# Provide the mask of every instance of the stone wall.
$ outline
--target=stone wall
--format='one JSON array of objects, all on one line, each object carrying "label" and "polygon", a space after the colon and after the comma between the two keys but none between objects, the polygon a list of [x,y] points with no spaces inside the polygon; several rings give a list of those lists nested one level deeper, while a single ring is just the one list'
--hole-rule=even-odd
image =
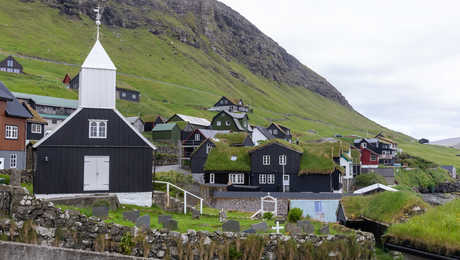
[{"label": "stone wall", "polygon": [[110,210],[116,210],[120,204],[116,195],[102,194],[97,194],[95,195],[86,195],[69,197],[65,197],[45,199],[45,201],[51,202],[55,204],[73,206],[77,207],[82,208],[92,207],[96,202],[100,201],[104,201],[108,203]]},{"label": "stone wall", "polygon": [[182,259],[186,256],[196,259],[227,259],[230,253],[253,255],[249,259],[285,259],[292,252],[301,255],[310,254],[314,256],[320,253],[326,256],[347,256],[347,259],[372,259],[375,242],[372,234],[358,231],[350,235],[299,235],[291,237],[277,234],[251,235],[243,233],[215,232],[195,231],[191,230],[185,233],[163,230],[140,229],[106,223],[96,217],[87,217],[75,211],[56,208],[52,203],[36,199],[17,187],[1,185],[12,196],[10,208],[10,217],[0,219],[0,238],[5,240],[74,249],[79,249],[93,251],[119,253],[127,255],[159,258]]},{"label": "stone wall", "polygon": [[[212,206],[218,209],[231,210],[236,210],[246,212],[250,212],[254,213],[260,209],[261,209],[261,198],[215,198],[213,201]],[[277,202],[278,211],[278,215],[286,216],[288,212],[289,199],[278,199]],[[268,203],[264,204],[264,209],[273,210],[273,206]]]},{"label": "stone wall", "polygon": [[20,182],[23,183],[32,183],[33,181],[33,171],[31,170],[26,170],[10,169],[6,169],[4,170],[0,170],[0,174],[3,174],[11,176],[11,177],[16,173],[20,174]]}]

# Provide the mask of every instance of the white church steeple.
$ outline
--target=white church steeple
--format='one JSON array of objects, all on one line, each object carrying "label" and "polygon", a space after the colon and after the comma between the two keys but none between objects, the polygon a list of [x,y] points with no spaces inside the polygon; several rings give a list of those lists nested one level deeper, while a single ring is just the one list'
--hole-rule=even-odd
[{"label": "white church steeple", "polygon": [[79,107],[90,108],[115,108],[116,90],[116,68],[109,56],[103,47],[99,40],[100,12],[99,14],[100,7],[94,10],[97,14],[96,20],[97,30],[97,35],[96,42],[82,65],[80,74],[79,75]]}]

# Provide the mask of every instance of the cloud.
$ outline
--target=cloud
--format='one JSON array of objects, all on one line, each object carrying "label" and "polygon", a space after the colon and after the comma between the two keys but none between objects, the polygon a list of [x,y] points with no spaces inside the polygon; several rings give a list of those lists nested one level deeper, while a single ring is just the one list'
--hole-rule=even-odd
[{"label": "cloud", "polygon": [[455,0],[438,2],[429,0],[381,1],[360,0],[356,1],[338,1],[292,0],[286,1],[264,0],[223,0],[223,2],[239,12],[303,63],[316,71],[326,78],[345,95],[354,108],[371,119],[392,129],[404,132],[417,138],[426,137],[433,140],[460,136],[460,77],[460,49],[457,45],[460,41],[460,20],[458,16],[460,2]]}]

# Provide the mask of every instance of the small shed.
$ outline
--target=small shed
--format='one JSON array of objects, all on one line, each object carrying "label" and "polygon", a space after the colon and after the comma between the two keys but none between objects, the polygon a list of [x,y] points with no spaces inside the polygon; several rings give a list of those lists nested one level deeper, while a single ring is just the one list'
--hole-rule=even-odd
[{"label": "small shed", "polygon": [[169,141],[176,142],[180,140],[181,134],[181,130],[176,123],[167,123],[165,124],[157,124],[152,130],[152,139],[155,141]]}]

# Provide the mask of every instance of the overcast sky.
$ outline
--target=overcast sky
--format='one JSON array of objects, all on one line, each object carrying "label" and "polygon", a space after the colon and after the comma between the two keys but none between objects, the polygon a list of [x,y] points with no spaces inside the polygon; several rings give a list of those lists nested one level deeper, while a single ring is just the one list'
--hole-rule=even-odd
[{"label": "overcast sky", "polygon": [[420,0],[378,1],[364,0],[360,1],[296,0],[220,0],[236,10],[302,62],[329,80],[347,99],[355,109],[371,119],[389,128],[403,132],[417,138],[425,137],[431,140],[460,136],[460,0],[426,1]]}]

